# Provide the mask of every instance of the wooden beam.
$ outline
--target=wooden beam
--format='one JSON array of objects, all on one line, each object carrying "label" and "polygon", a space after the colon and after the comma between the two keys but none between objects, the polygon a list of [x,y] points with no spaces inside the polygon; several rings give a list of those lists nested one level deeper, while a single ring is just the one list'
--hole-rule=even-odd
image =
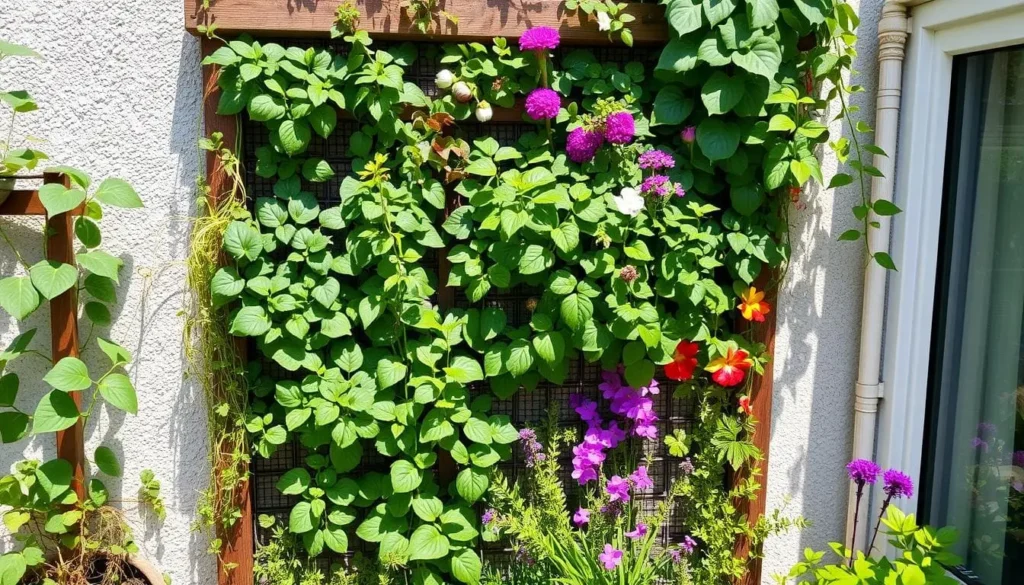
[{"label": "wooden beam", "polygon": [[[218,558],[218,585],[253,585],[253,570],[255,547],[252,502],[250,481],[246,480],[235,495],[242,515],[228,533],[222,533],[218,528],[218,536],[222,542],[222,550]],[[208,137],[215,132],[223,134],[223,143],[237,153],[238,122],[235,116],[224,116],[217,114],[219,91],[217,84],[219,66],[203,66],[204,90],[204,134]],[[206,152],[206,171],[207,183],[210,189],[208,202],[213,210],[229,196],[233,187],[232,180],[221,164],[215,152]],[[213,53],[221,45],[218,41],[202,38],[201,49],[204,57]],[[245,351],[245,341],[236,338],[236,346]]]},{"label": "wooden beam", "polygon": [[[356,1],[360,16],[356,28],[368,31],[374,38],[401,40],[435,40],[445,42],[488,41],[495,37],[518,38],[528,27],[545,26],[559,29],[564,45],[606,45],[611,43],[607,33],[599,30],[595,19],[579,11],[569,13],[561,0],[440,0],[440,9],[458,18],[458,24],[453,24],[438,13],[426,34],[420,32],[410,20],[400,0]],[[197,27],[215,25],[217,34],[229,37],[249,32],[252,36],[326,37],[334,23],[335,11],[341,0],[210,0],[210,9],[202,9],[203,0],[185,0],[185,28],[193,34],[199,34]],[[631,2],[624,11],[637,19],[628,25],[637,45],[663,44],[669,40],[663,5]]]},{"label": "wooden beam", "polygon": [[[10,193],[8,197],[0,206],[0,216],[46,216],[46,211],[38,197],[38,191],[34,190],[15,190]],[[85,207],[84,204],[66,213],[71,216],[83,215]]]},{"label": "wooden beam", "polygon": [[[51,347],[53,364],[66,357],[79,357],[79,344],[77,314],[78,310],[77,285],[50,300]],[[72,488],[78,496],[80,502],[85,501],[84,465],[85,461],[84,442],[84,426],[81,417],[73,426],[56,434],[57,457],[72,464]],[[72,213],[62,213],[47,219],[46,226],[47,239],[46,248],[46,258],[51,261],[76,266]],[[47,173],[43,179],[46,184],[57,183],[70,188],[70,179],[61,174]],[[82,405],[82,392],[71,392],[70,394],[79,412]]]},{"label": "wooden beam", "polygon": [[[762,460],[758,463],[762,474],[757,478],[760,484],[756,499],[736,501],[738,511],[747,513],[749,525],[754,526],[766,512],[767,476],[772,417],[773,379],[773,370],[777,317],[778,280],[779,274],[775,271],[766,271],[754,282],[757,289],[765,291],[766,296],[765,300],[771,308],[763,323],[751,323],[754,340],[765,344],[767,354],[771,358],[764,368],[764,373],[753,378],[751,388],[751,398],[752,416],[757,422],[752,441],[762,454]],[[735,581],[735,585],[760,585],[761,581],[762,563],[760,558],[755,558],[748,561],[746,574]],[[759,549],[753,550],[749,541],[742,538],[737,541],[736,556],[760,555],[764,552]],[[750,476],[748,468],[735,475],[734,484]]]}]

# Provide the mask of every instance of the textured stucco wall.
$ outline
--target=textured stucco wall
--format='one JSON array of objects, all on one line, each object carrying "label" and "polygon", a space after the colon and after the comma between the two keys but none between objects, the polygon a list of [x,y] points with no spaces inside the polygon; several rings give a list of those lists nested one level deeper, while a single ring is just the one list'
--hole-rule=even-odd
[{"label": "textured stucco wall", "polygon": [[[215,561],[206,553],[206,539],[190,531],[198,492],[207,482],[205,411],[199,391],[184,378],[180,316],[184,287],[183,259],[187,250],[187,223],[195,196],[193,185],[201,164],[195,145],[200,129],[201,86],[198,42],[184,32],[181,0],[58,0],[47,2],[0,0],[0,37],[35,47],[44,61],[4,60],[0,85],[6,89],[27,89],[38,99],[40,110],[20,117],[14,135],[30,134],[49,140],[42,148],[56,161],[88,171],[96,182],[111,175],[129,180],[147,205],[143,210],[109,210],[102,223],[105,250],[125,260],[112,331],[95,332],[121,342],[136,358],[128,371],[139,393],[139,415],[135,417],[104,409],[87,428],[87,455],[102,443],[114,449],[125,468],[123,481],[107,481],[113,499],[136,498],[139,470],[149,467],[161,481],[168,514],[163,524],[129,504],[128,516],[144,553],[178,584],[216,583]],[[4,217],[2,226],[35,261],[40,255],[40,220],[16,221]],[[13,368],[22,374],[21,407],[31,409],[45,390],[38,381],[43,371],[41,361],[25,360]],[[52,436],[0,448],[0,469],[6,470],[14,460],[52,450]],[[35,313],[24,326],[39,327],[35,346],[49,353],[48,308]],[[18,329],[6,315],[0,318],[0,346],[6,346]],[[92,342],[83,357],[98,370],[105,359]],[[11,254],[0,250],[0,272],[7,275],[16,267]],[[0,540],[0,551],[10,544]]]},{"label": "textured stucco wall", "polygon": [[[833,192],[814,190],[805,196],[806,209],[791,212],[792,261],[780,291],[775,358],[772,433],[767,471],[768,509],[784,508],[789,515],[801,515],[814,524],[808,529],[772,538],[766,545],[762,583],[773,583],[772,573],[785,573],[807,547],[827,551],[827,542],[844,540],[848,486],[843,468],[852,450],[854,387],[857,368],[865,254],[862,243],[837,242],[838,235],[849,229],[859,227],[850,209],[860,201],[860,189],[853,185]],[[851,100],[863,109],[855,116],[873,126],[877,67],[877,26],[884,0],[850,0],[860,17],[856,82],[867,89]],[[827,147],[822,151],[825,182],[838,171],[838,162]],[[832,141],[850,132],[836,122],[830,126]]]}]

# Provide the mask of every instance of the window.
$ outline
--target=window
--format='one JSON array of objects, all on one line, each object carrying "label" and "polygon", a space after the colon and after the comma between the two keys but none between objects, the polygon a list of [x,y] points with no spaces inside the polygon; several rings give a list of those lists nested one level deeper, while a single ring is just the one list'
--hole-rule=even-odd
[{"label": "window", "polygon": [[952,569],[966,582],[993,585],[1019,583],[1024,570],[1024,47],[955,57],[954,61],[940,253],[936,282],[935,314],[924,453],[921,512],[929,524],[955,526],[961,534],[957,552],[963,559],[963,566]]}]

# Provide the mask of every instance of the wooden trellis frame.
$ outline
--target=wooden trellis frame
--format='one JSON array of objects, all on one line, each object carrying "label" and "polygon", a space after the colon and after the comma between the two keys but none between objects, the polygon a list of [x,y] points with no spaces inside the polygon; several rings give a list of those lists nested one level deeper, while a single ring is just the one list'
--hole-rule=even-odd
[{"label": "wooden trellis frame", "polygon": [[[584,14],[566,11],[562,0],[442,0],[442,9],[458,18],[457,27],[438,15],[427,34],[420,33],[407,16],[400,0],[383,0],[373,3],[357,0],[356,5],[360,12],[357,28],[367,31],[374,39],[457,42],[487,41],[498,36],[514,40],[530,27],[547,26],[558,28],[563,44],[589,46],[611,44],[607,33],[599,31],[595,20]],[[325,37],[329,35],[340,0],[208,0],[209,8],[204,8],[204,0],[184,0],[184,21],[186,30],[200,37],[200,27],[216,26],[216,35],[226,37],[249,34],[255,37]],[[221,536],[224,546],[219,565],[232,564],[237,567],[230,571],[219,570],[218,585],[253,585],[253,560],[254,544],[251,490],[246,485],[240,495],[242,515],[231,534]],[[753,441],[763,454],[762,469],[766,471],[771,432],[773,379],[770,362],[764,374],[753,379],[751,403],[758,426]],[[662,46],[670,39],[662,5],[638,2],[625,9],[637,19],[629,25],[637,46]],[[219,66],[207,66],[203,72],[205,133],[222,132],[224,144],[235,145],[238,138],[237,117],[217,115],[219,90],[216,84]],[[208,153],[206,163],[211,202],[216,203],[231,194],[232,183],[213,153]],[[766,344],[770,356],[774,354],[776,312],[771,312],[755,330],[760,341]],[[766,477],[762,476],[758,499],[748,504],[742,501],[752,525],[765,513]],[[750,563],[747,577],[735,585],[755,585],[760,582],[761,562],[755,561]],[[495,109],[494,121],[522,119],[518,109]],[[210,55],[220,46],[220,42],[202,37],[202,57]],[[440,302],[451,301],[452,290],[442,286]],[[737,543],[737,553],[747,553],[751,544],[741,541]],[[768,302],[774,302],[776,290],[768,290]]]},{"label": "wooden trellis frame", "polygon": [[[22,190],[13,191],[0,207],[0,216],[34,216],[46,218],[45,231],[49,239],[46,246],[46,259],[52,261],[76,266],[74,246],[73,217],[84,214],[84,204],[71,211],[48,217],[40,199],[38,190]],[[51,351],[54,364],[65,357],[79,357],[77,285],[50,300]],[[73,466],[72,487],[81,502],[85,500],[84,466],[85,462],[84,445],[84,426],[80,417],[74,426],[56,434],[57,457],[67,461]],[[58,183],[70,189],[70,179],[61,173],[45,173],[40,176],[20,176],[17,180],[42,179],[45,184]],[[81,410],[82,392],[71,392],[77,410]]]}]

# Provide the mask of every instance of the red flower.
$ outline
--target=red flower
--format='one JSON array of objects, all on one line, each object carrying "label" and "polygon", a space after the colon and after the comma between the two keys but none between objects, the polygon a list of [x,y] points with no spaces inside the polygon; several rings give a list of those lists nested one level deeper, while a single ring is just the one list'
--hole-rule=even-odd
[{"label": "red flower", "polygon": [[694,370],[698,363],[696,356],[698,352],[698,345],[682,339],[676,347],[673,357],[673,361],[665,365],[665,374],[671,379],[678,381],[685,381],[692,378]]},{"label": "red flower", "polygon": [[739,398],[739,404],[740,410],[748,416],[752,416],[753,412],[750,401],[751,401],[750,396],[744,395]]},{"label": "red flower", "polygon": [[751,287],[746,291],[741,294],[741,302],[738,308],[741,312],[742,316],[749,321],[764,322],[765,318],[764,315],[770,312],[770,307],[768,303],[764,301],[765,293],[756,289],[755,287]]},{"label": "red flower", "polygon": [[731,347],[727,350],[727,354],[719,357],[709,363],[705,370],[712,373],[712,380],[716,383],[724,387],[728,387],[735,386],[743,382],[747,370],[752,366],[752,362],[749,360],[747,352],[741,349],[735,349]]}]

